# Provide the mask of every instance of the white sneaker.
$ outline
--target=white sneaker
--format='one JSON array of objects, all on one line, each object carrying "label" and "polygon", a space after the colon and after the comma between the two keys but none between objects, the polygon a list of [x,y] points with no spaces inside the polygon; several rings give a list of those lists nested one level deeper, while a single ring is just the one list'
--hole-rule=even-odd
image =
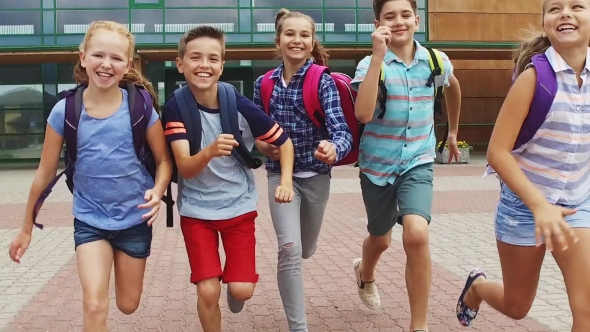
[{"label": "white sneaker", "polygon": [[370,282],[363,282],[361,277],[360,266],[362,262],[362,258],[356,258],[353,262],[353,266],[355,274],[357,286],[358,294],[362,302],[370,309],[375,310],[380,308],[380,298],[377,287],[375,284],[374,280]]}]

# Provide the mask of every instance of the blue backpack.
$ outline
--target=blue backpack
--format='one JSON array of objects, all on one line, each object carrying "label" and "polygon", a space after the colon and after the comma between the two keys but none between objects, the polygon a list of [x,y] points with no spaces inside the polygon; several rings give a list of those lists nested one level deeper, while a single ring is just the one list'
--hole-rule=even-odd
[{"label": "blue backpack", "polygon": [[[33,216],[34,225],[43,230],[43,225],[36,222],[37,216],[45,200],[49,195],[57,182],[64,174],[66,178],[65,181],[70,192],[73,193],[74,187],[74,182],[73,178],[75,170],[75,165],[77,158],[77,141],[78,133],[77,131],[80,119],[83,93],[87,86],[82,84],[71,89],[60,92],[58,96],[59,100],[66,98],[64,125],[64,131],[65,151],[64,155],[65,169],[54,178],[48,185],[37,200],[34,207]],[[156,166],[153,154],[146,140],[147,126],[152,115],[153,99],[147,90],[142,86],[135,84],[127,84],[126,89],[128,92],[128,99],[130,114],[130,123],[132,130],[134,146],[137,157],[146,168],[151,177],[155,180],[156,170]],[[161,199],[167,204],[173,204],[169,196]]]},{"label": "blue backpack", "polygon": [[[239,126],[239,115],[236,98],[237,92],[234,86],[228,83],[222,82],[218,82],[218,96],[220,111],[220,119],[223,133],[232,134],[240,145],[232,150],[232,156],[237,159],[239,163],[250,169],[257,169],[263,164],[260,159],[252,157],[243,140]],[[186,129],[189,143],[191,156],[197,154],[200,150],[203,129],[198,105],[188,85],[186,85],[174,91],[173,95],[176,102]],[[167,197],[171,197],[172,190],[171,187],[172,182],[178,183],[178,169],[170,146],[169,145],[170,154],[172,159],[173,165],[172,179],[167,188]],[[173,227],[173,204],[167,204],[167,227]],[[172,99],[170,98],[167,103]]]}]

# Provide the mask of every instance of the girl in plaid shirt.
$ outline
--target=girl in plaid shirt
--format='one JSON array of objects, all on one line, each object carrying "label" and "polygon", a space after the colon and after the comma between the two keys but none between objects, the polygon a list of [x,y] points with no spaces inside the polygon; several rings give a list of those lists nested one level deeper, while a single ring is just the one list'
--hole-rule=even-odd
[{"label": "girl in plaid shirt", "polygon": [[[271,214],[278,242],[278,264],[277,273],[278,285],[290,331],[308,331],[305,313],[303,279],[301,271],[302,259],[310,258],[316,250],[318,238],[330,189],[330,172],[333,164],[347,155],[352,149],[352,136],[345,119],[340,103],[340,98],[334,80],[325,72],[320,79],[319,90],[320,101],[326,115],[324,128],[318,128],[309,118],[303,104],[303,80],[308,69],[314,62],[324,66],[327,61],[327,55],[319,41],[315,37],[315,24],[309,16],[283,9],[277,15],[275,40],[283,60],[282,64],[274,69],[270,77],[274,85],[267,112],[283,128],[294,144],[295,156],[293,187],[295,196],[290,204],[280,204],[274,201],[269,201]],[[267,156],[266,164],[269,194],[274,198],[274,193],[280,182],[279,151],[271,145],[261,142],[256,142],[257,148]],[[257,79],[255,86],[254,101],[261,109],[265,109],[261,97],[261,88],[263,76]]]}]

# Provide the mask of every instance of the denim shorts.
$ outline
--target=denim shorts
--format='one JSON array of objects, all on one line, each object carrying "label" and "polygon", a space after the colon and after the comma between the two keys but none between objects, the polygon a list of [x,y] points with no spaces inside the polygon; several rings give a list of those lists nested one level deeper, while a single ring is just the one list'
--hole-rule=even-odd
[{"label": "denim shorts", "polygon": [[[504,184],[502,184],[500,198],[495,217],[495,225],[496,239],[504,243],[521,246],[536,246],[535,227],[535,222],[532,214],[530,210],[516,194]],[[573,209],[577,209],[576,213],[564,218],[572,228],[590,228],[590,197],[580,204],[575,206],[561,205],[566,208]],[[543,244],[545,239],[542,239]]]},{"label": "denim shorts", "polygon": [[147,258],[150,254],[152,238],[152,226],[147,226],[147,221],[127,229],[111,231],[99,229],[89,225],[75,218],[74,223],[74,236],[75,248],[83,244],[102,240],[106,240],[110,243],[114,250],[120,251],[131,257],[140,259]]}]

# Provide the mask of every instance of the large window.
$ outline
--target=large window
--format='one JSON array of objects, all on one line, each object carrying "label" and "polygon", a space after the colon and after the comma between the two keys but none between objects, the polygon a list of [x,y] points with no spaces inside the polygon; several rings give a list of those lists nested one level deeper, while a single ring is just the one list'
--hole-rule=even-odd
[{"label": "large window", "polygon": [[[0,0],[0,48],[5,47],[44,45],[75,45],[79,44],[90,23],[97,20],[112,20],[125,24],[135,36],[138,44],[149,44],[176,43],[181,34],[194,27],[201,25],[212,25],[226,32],[228,45],[250,43],[272,43],[276,13],[283,7],[302,12],[312,17],[316,24],[317,38],[328,44],[343,44],[370,43],[370,35],[374,29],[374,17],[371,0],[218,0],[214,1],[202,0],[106,0],[99,2],[72,0],[17,0],[6,3]],[[418,0],[417,5],[421,23],[415,38],[419,41],[425,41],[427,37],[427,0]]]},{"label": "large window", "polygon": [[41,65],[1,65],[0,70],[0,160],[7,159],[22,159],[39,158],[42,144],[45,124],[45,104],[53,96],[47,96],[43,90]]}]

